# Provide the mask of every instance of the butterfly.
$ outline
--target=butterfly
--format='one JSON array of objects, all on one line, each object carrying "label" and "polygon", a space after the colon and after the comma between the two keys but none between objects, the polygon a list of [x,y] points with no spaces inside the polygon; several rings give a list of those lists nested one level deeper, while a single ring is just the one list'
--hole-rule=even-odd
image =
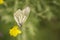
[{"label": "butterfly", "polygon": [[24,24],[28,17],[30,12],[30,8],[28,7],[24,8],[23,10],[19,9],[14,13],[14,18],[20,28],[23,24]]}]

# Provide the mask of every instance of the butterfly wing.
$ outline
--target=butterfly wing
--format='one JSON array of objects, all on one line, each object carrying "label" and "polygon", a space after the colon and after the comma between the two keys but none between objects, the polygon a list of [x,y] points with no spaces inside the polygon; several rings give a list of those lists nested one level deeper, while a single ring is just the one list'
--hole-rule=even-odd
[{"label": "butterfly wing", "polygon": [[18,25],[21,26],[21,20],[22,12],[19,8],[14,14],[14,18]]},{"label": "butterfly wing", "polygon": [[28,17],[30,12],[30,8],[28,7],[26,7],[26,8],[22,10],[23,16],[23,17],[22,21],[25,22],[27,18]]}]

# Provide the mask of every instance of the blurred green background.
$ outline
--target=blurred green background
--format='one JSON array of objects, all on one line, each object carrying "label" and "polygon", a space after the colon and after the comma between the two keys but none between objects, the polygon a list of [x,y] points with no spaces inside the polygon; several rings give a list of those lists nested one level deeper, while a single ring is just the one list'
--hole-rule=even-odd
[{"label": "blurred green background", "polygon": [[[0,40],[60,40],[60,0],[4,0],[4,4],[0,4]],[[17,25],[16,21],[14,19],[14,15],[13,17],[14,12],[18,9],[22,9],[28,6],[29,6],[31,10],[30,13],[30,14],[27,20],[23,26],[22,27],[23,33],[22,34],[17,36],[18,37],[11,37],[9,34],[9,30],[15,25]]]}]

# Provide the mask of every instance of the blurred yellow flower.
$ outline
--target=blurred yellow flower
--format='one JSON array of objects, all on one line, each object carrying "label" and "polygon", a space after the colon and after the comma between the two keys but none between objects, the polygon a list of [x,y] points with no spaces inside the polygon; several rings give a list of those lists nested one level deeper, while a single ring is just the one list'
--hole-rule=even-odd
[{"label": "blurred yellow flower", "polygon": [[3,4],[4,2],[4,0],[0,0],[0,4]]},{"label": "blurred yellow flower", "polygon": [[21,34],[21,30],[18,29],[18,26],[14,26],[11,30],[10,28],[9,34],[14,37],[15,37],[19,34]]}]

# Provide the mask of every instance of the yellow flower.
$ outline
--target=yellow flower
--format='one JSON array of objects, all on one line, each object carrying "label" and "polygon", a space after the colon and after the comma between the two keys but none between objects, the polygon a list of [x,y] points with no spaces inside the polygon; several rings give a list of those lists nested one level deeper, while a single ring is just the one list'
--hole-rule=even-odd
[{"label": "yellow flower", "polygon": [[9,34],[14,37],[15,37],[19,34],[21,34],[21,30],[18,29],[18,26],[14,26],[11,30],[10,28]]},{"label": "yellow flower", "polygon": [[3,4],[5,2],[2,0],[0,0],[0,4]]}]

